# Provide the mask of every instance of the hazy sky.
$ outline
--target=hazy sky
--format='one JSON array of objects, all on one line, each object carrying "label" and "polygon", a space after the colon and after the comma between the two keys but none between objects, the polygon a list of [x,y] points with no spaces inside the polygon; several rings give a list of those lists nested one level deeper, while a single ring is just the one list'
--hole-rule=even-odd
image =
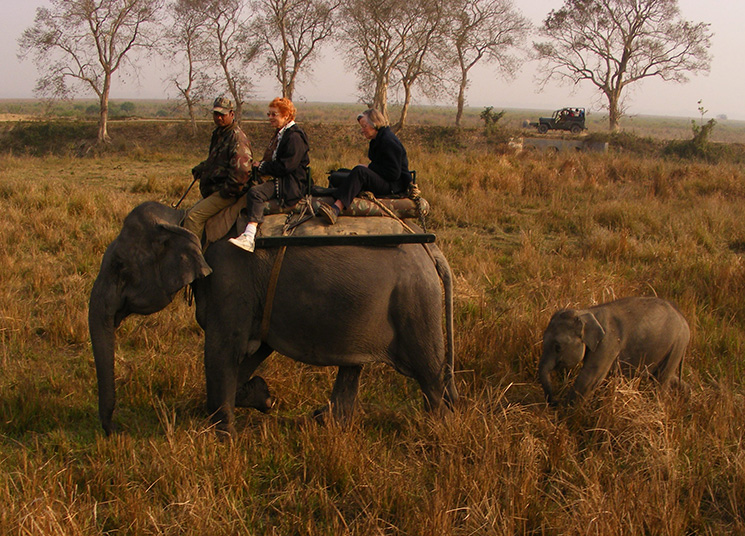
[{"label": "hazy sky", "polygon": [[[686,20],[710,23],[714,34],[711,50],[713,57],[711,74],[695,76],[686,84],[667,83],[651,79],[632,86],[628,102],[628,113],[698,117],[698,100],[702,99],[710,117],[725,113],[730,119],[745,120],[745,61],[745,0],[678,0],[682,15]],[[569,105],[599,110],[600,99],[589,84],[576,87],[553,84],[539,93],[535,79],[537,63],[526,63],[515,80],[506,80],[490,66],[474,68],[467,100],[470,107],[525,108],[550,110]],[[0,62],[3,80],[0,90],[0,98],[31,98],[38,71],[30,60],[20,62],[17,58],[17,40],[23,30],[32,24],[37,7],[49,4],[44,0],[0,0]],[[341,55],[331,47],[325,49],[323,62],[316,65],[312,79],[299,82],[295,100],[349,102],[356,102],[356,76],[346,71]],[[163,98],[175,95],[162,81],[165,77],[164,67],[154,62],[144,66],[138,80],[131,77],[117,80],[110,95],[114,99]],[[557,9],[563,5],[563,0],[514,0],[514,5],[538,26],[551,9]],[[255,100],[267,100],[275,96],[278,87],[273,80],[256,80]]]}]

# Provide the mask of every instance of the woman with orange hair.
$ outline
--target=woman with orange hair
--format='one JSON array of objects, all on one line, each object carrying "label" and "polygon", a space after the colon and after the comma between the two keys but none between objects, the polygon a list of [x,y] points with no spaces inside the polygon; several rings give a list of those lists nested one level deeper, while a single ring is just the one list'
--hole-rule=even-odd
[{"label": "woman with orange hair", "polygon": [[259,185],[251,187],[247,195],[247,205],[249,221],[243,233],[236,238],[231,238],[229,242],[249,252],[254,252],[255,238],[258,225],[263,221],[264,202],[277,197],[281,204],[293,204],[307,193],[307,170],[309,163],[309,146],[306,134],[295,123],[296,109],[292,102],[285,98],[275,98],[269,105],[267,114],[270,124],[277,130],[260,163],[254,160],[253,165],[261,175],[270,176],[271,179]]}]

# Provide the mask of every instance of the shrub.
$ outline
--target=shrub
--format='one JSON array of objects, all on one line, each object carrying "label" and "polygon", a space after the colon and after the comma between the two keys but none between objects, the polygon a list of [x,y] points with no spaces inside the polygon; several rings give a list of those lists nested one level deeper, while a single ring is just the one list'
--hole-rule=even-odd
[{"label": "shrub", "polygon": [[88,143],[96,140],[96,126],[91,123],[67,122],[18,122],[5,135],[0,137],[0,151],[24,154],[39,155],[51,153],[64,154],[77,151],[82,144]]},{"label": "shrub", "polygon": [[487,107],[481,112],[480,117],[484,122],[485,126],[485,134],[489,135],[494,131],[498,129],[498,125],[499,121],[503,118],[506,112],[505,110],[496,113],[493,111],[493,107],[489,106],[491,107]]}]

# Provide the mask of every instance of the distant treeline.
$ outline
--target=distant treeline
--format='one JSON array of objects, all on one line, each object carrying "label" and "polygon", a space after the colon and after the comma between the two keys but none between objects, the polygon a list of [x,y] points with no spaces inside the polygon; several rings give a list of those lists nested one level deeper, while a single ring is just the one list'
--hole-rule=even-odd
[{"label": "distant treeline", "polygon": [[[207,121],[201,122],[196,135],[192,133],[189,121],[182,119],[140,119],[111,122],[112,143],[103,147],[96,143],[97,126],[95,121],[72,120],[30,121],[0,121],[0,153],[7,153],[39,156],[52,154],[61,155],[90,156],[105,153],[178,153],[201,154],[208,145],[213,123]],[[666,132],[674,132],[674,136],[662,137],[654,118],[647,118],[637,129],[612,133],[598,129],[582,137],[586,140],[608,142],[611,152],[715,162],[745,163],[745,145],[742,141],[723,143],[691,138],[691,122],[679,118],[679,126],[674,130],[668,124]],[[450,153],[509,153],[513,151],[509,143],[513,138],[535,136],[533,129],[518,128],[517,112],[512,112],[513,117],[497,130],[487,129],[482,125],[464,128],[434,124],[413,124],[399,134],[410,150],[422,148]],[[342,121],[354,109],[353,105],[344,105],[338,109],[331,107],[327,115],[336,120],[305,120],[303,125],[311,140],[312,150],[315,154],[328,151],[335,146],[347,147],[363,156],[366,150],[365,140],[360,136],[355,121]],[[243,127],[257,150],[266,145],[272,130],[265,120],[243,120]],[[728,136],[745,141],[745,122],[729,126]],[[313,108],[313,117],[325,114]],[[422,116],[433,120],[433,115]]]}]

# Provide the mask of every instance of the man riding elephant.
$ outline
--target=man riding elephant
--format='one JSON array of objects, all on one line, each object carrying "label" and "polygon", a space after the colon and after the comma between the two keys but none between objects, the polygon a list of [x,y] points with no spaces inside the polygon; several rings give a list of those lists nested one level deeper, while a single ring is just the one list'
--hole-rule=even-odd
[{"label": "man riding elephant", "polygon": [[218,97],[213,103],[213,120],[216,126],[212,134],[208,158],[193,168],[192,173],[198,181],[203,199],[194,205],[185,215],[182,225],[201,239],[205,223],[211,217],[231,205],[243,194],[251,175],[252,154],[248,138],[236,122],[233,102],[225,97]]}]

